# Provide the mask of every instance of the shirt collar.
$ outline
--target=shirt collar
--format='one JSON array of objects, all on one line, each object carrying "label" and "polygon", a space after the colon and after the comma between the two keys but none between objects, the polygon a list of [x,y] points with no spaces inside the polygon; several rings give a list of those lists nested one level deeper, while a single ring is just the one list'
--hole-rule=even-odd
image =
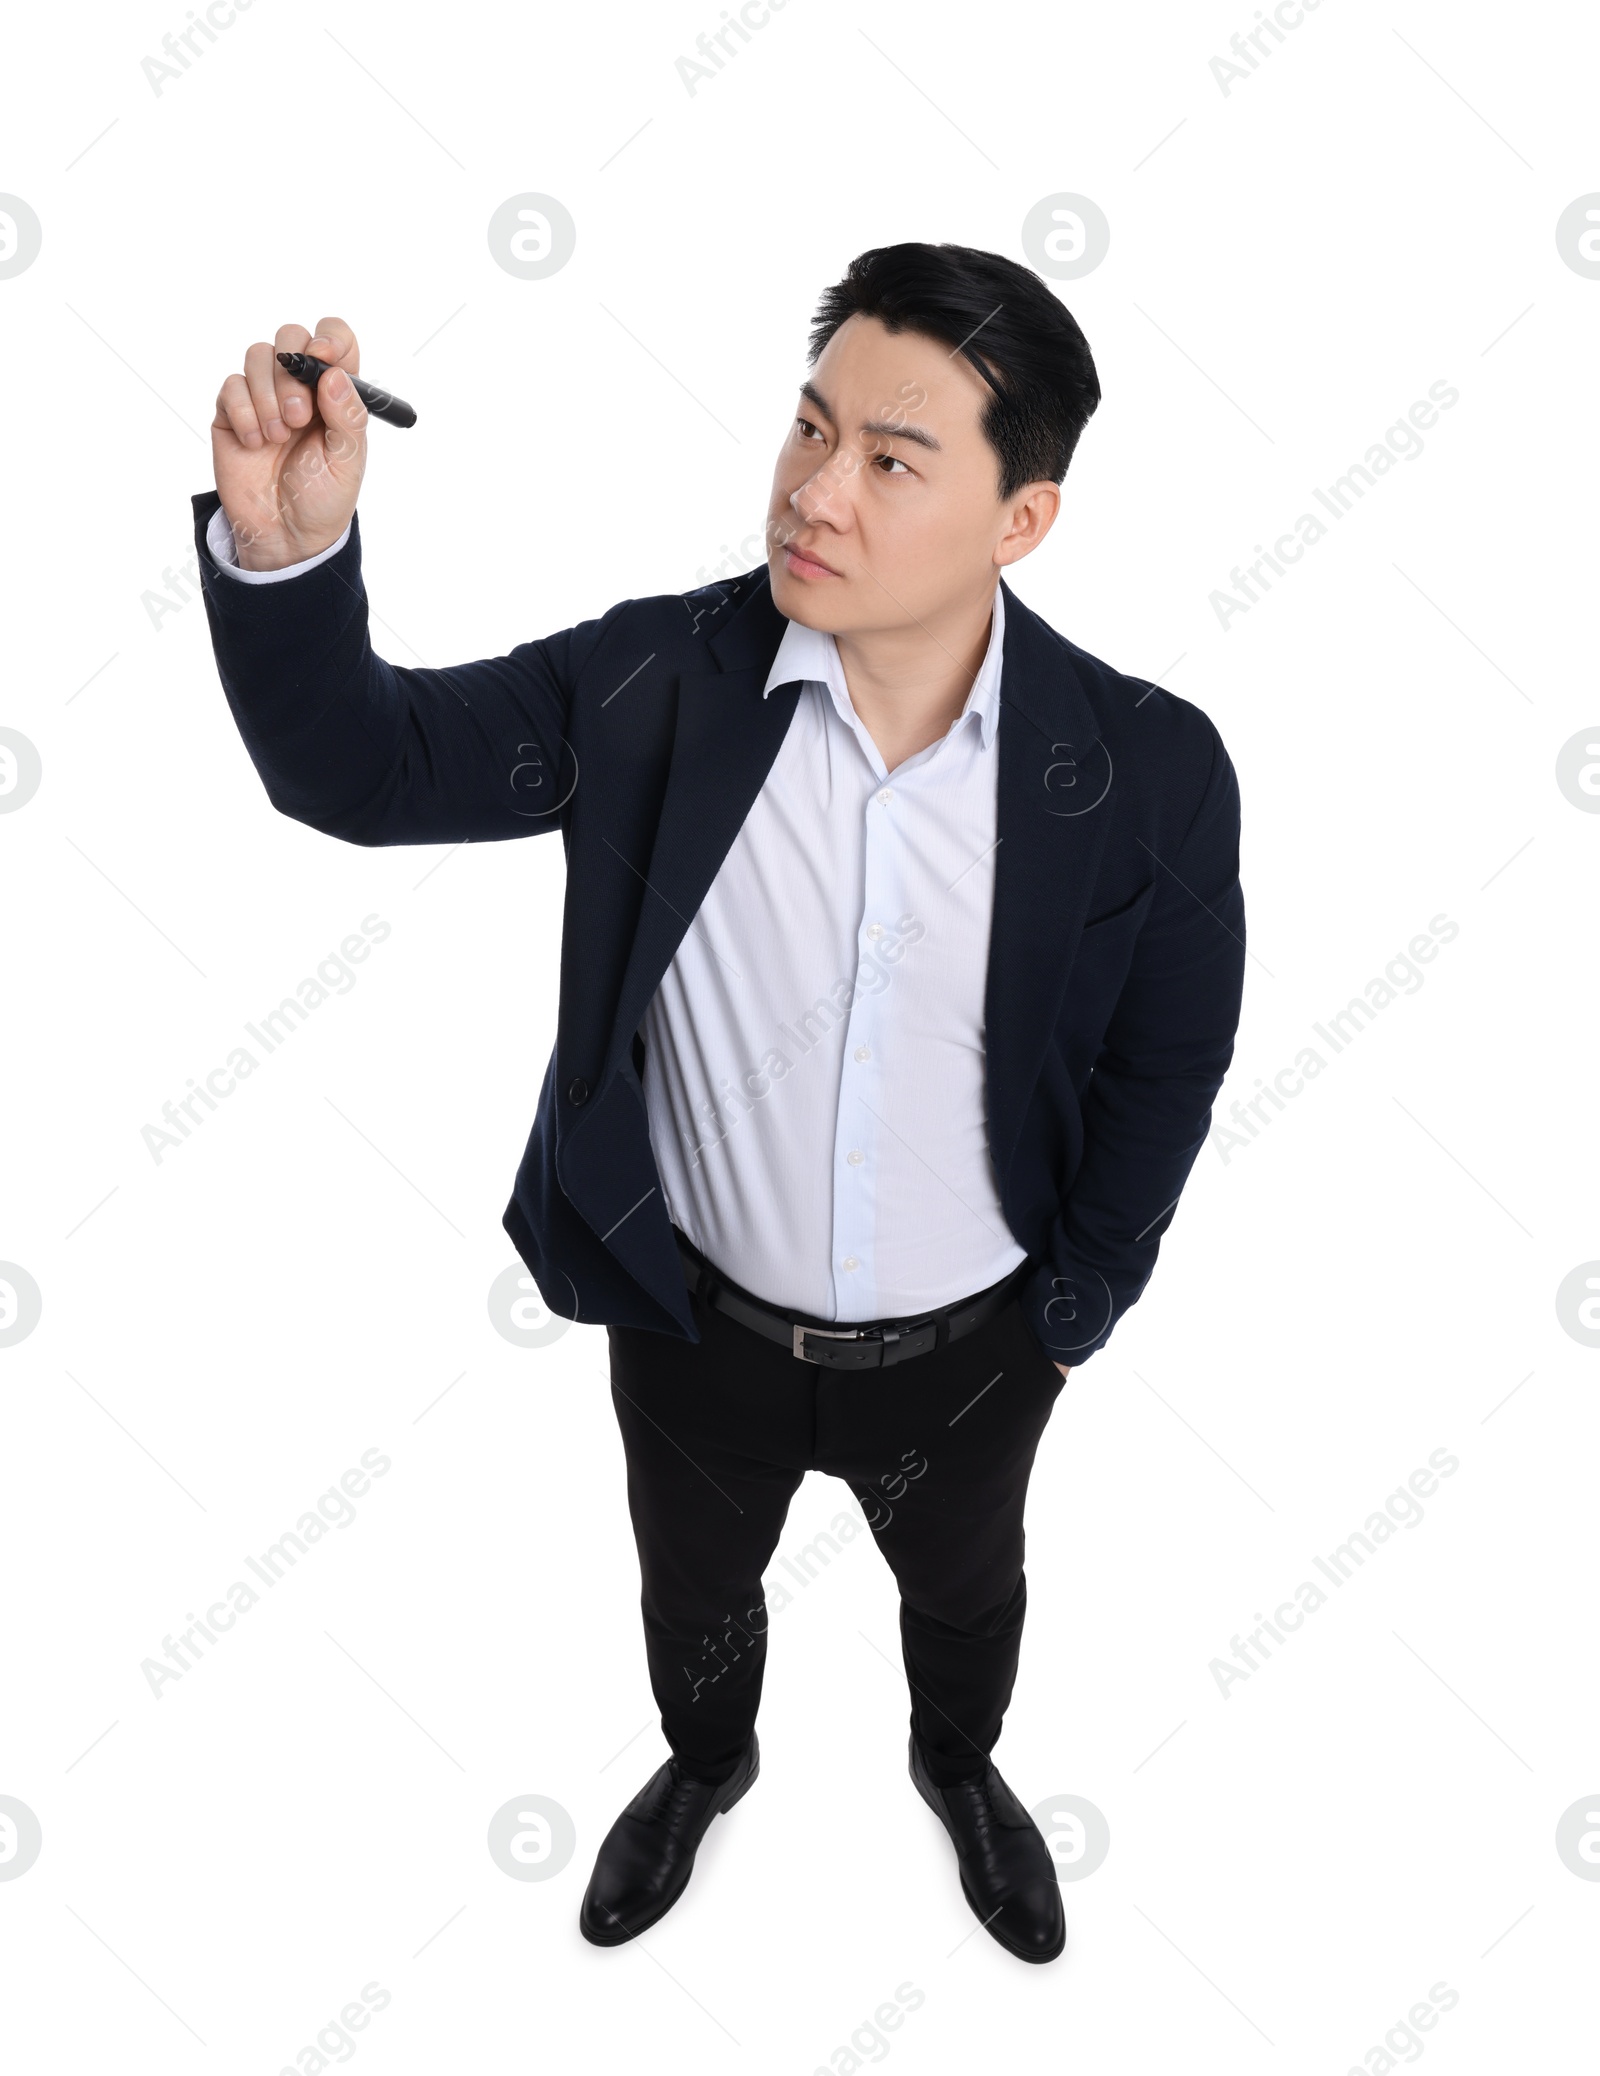
[{"label": "shirt collar", "polygon": [[[849,695],[834,636],[789,620],[763,689],[763,698],[780,686],[798,681],[820,682],[828,691],[841,718],[849,724],[857,720]],[[991,747],[997,723],[1004,640],[1004,607],[1002,586],[996,585],[989,644],[960,716],[952,725],[952,731],[976,715],[983,749]]]}]

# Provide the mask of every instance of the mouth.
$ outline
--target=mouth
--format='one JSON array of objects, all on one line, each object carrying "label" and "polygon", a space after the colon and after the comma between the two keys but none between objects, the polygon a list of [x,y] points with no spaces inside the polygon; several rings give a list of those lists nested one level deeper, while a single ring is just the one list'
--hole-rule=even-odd
[{"label": "mouth", "polygon": [[837,578],[842,574],[812,554],[799,550],[791,543],[784,546],[785,566],[790,573],[803,579],[817,580],[829,577]]}]

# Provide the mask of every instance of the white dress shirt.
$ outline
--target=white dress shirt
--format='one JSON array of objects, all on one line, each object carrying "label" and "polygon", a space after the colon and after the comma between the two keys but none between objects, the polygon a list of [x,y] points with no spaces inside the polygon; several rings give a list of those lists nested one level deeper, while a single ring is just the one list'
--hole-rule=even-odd
[{"label": "white dress shirt", "polygon": [[[1026,1257],[1005,1223],[988,1150],[984,1084],[984,1007],[994,880],[1003,597],[996,589],[989,646],[962,713],[944,737],[889,771],[852,704],[833,637],[789,622],[762,692],[801,680],[796,712],[766,780],[646,1010],[644,1091],[650,1137],[671,1219],[731,1280],[770,1302],[841,1323],[910,1315],[954,1302],[999,1280]],[[207,529],[213,560],[244,581],[276,581],[305,571],[343,546],[281,571],[242,572],[220,511]]]},{"label": "white dress shirt", "polygon": [[984,1002],[993,894],[1003,600],[997,589],[988,651],[961,715],[943,738],[889,771],[850,699],[833,637],[789,623],[763,689],[804,681],[796,712],[768,776],[647,1010],[645,1092],[651,1136],[673,1220],[716,1266],[759,1297],[841,1323],[908,1314],[956,1301],[1000,1279],[1026,1255],[1006,1226],[988,1153],[984,1092]]}]

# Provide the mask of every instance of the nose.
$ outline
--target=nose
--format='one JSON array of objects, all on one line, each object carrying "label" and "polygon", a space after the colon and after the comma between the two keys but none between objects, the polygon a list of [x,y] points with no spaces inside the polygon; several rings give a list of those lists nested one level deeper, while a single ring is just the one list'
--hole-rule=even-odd
[{"label": "nose", "polygon": [[791,494],[788,501],[799,518],[808,524],[818,521],[836,526],[844,523],[847,503],[843,490],[855,473],[854,469],[842,464],[837,454],[825,460],[812,475]]},{"label": "nose", "polygon": [[816,519],[826,515],[827,493],[822,479],[824,471],[820,470],[790,494],[788,502],[796,515],[803,523],[811,523]]}]

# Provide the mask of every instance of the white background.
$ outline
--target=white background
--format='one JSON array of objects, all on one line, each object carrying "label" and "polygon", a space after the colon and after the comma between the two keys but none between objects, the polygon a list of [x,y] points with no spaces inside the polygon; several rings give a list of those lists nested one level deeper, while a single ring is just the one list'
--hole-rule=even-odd
[{"label": "white background", "polygon": [[[1593,817],[1556,787],[1560,747],[1600,721],[1590,630],[1597,283],[1562,263],[1556,218],[1593,188],[1595,21],[1579,8],[1323,3],[1226,94],[1210,70],[1251,5],[965,9],[793,0],[692,95],[675,69],[720,5],[540,9],[255,3],[157,94],[142,72],[184,5],[26,10],[0,83],[0,185],[38,212],[42,254],[1,288],[8,726],[38,748],[43,785],[1,828],[10,993],[1,1255],[37,1280],[43,1319],[0,1358],[5,1644],[0,1788],[39,1817],[44,1851],[0,1896],[10,2060],[26,2070],[314,2070],[306,2044],[371,1981],[392,2000],[352,2044],[370,2069],[849,2070],[851,2033],[905,1982],[926,2001],[860,2058],[913,2069],[1383,2070],[1383,2034],[1441,1982],[1459,2002],[1395,2064],[1575,2067],[1600,1894],[1557,1856],[1557,1818],[1600,1786],[1593,1661],[1598,1363],[1556,1316],[1561,1280],[1595,1255]],[[1092,196],[1112,225],[1105,263],[1058,288],[1089,335],[1105,391],[1068,476],[1062,521],[1015,588],[1072,640],[1203,705],[1239,768],[1252,962],[1226,1108],[1275,1074],[1437,914],[1459,927],[1424,975],[1232,1158],[1204,1149],[1145,1298],[1059,1402],[1034,1474],[1023,1671],[998,1761],[1029,1807],[1070,1793],[1105,1813],[1110,1856],[1066,1893],[1068,1954],[1030,1970],[976,1929],[945,1837],[908,1782],[893,1587],[863,1532],[774,1619],[758,1788],[710,1834],[685,1900],[632,1949],[588,1948],[574,1915],[599,1838],[664,1753],[648,1688],[602,1329],[527,1352],[494,1331],[486,1292],[514,1257],[500,1223],[554,1030],[562,861],[558,842],[363,852],[275,815],[230,721],[194,595],[177,590],[218,382],[281,322],[346,316],[373,375],[419,406],[415,432],[375,427],[361,510],[377,646],[396,663],[490,655],[636,594],[688,588],[758,528],[816,294],[869,244],[943,238],[1021,256],[1023,216],[1061,190]],[[139,1669],[371,1448],[393,1465],[324,1542],[158,1701]],[[157,1163],[140,1133],[371,913],[392,935],[257,1074]],[[1223,628],[1209,599],[1440,380],[1460,400],[1268,596]],[[1321,1611],[1225,1699],[1209,1667],[1439,1449],[1460,1467]],[[553,193],[579,227],[571,264],[533,283],[495,265],[485,227],[502,200]],[[493,1812],[535,1794],[571,1813],[578,1849],[548,1880],[509,1880],[484,1843]],[[849,1500],[820,1477],[801,1488],[780,1551],[792,1558]]]}]

